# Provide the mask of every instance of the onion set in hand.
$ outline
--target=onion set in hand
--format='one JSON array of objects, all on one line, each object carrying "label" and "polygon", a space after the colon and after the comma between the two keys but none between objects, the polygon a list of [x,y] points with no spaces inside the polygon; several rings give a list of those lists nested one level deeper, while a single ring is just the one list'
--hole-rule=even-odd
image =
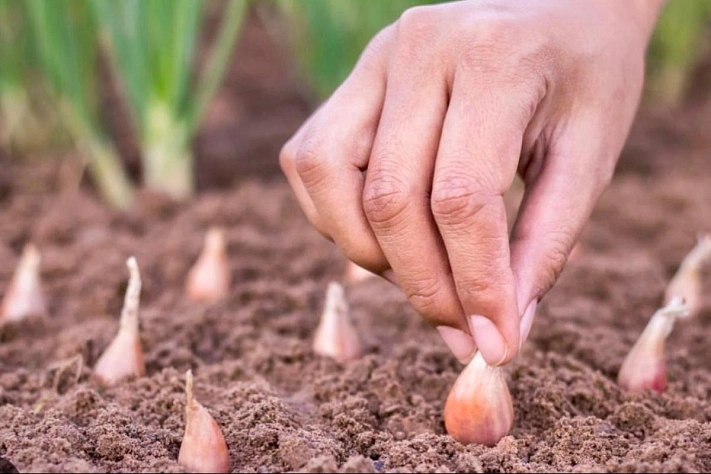
[{"label": "onion set in hand", "polygon": [[449,393],[444,410],[444,417],[446,430],[453,438],[464,444],[482,444],[488,446],[493,446],[510,431],[514,420],[513,402],[504,376],[503,369],[489,366],[479,351],[458,377]]}]

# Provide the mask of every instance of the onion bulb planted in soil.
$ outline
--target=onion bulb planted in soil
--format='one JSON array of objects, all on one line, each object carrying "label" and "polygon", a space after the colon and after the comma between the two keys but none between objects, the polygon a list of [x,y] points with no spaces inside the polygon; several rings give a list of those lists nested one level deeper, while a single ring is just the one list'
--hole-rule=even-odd
[{"label": "onion bulb planted in soil", "polygon": [[29,243],[24,249],[21,259],[15,271],[14,275],[0,306],[0,322],[18,321],[32,315],[41,315],[46,313],[46,305],[41,283],[40,272],[41,257],[36,247]]},{"label": "onion bulb planted in soil", "polygon": [[206,408],[196,401],[193,395],[193,378],[192,373],[189,369],[186,374],[186,427],[179,454],[178,463],[190,472],[211,473],[225,473],[230,472],[230,464],[229,451],[219,426]]},{"label": "onion bulb planted in soil", "polygon": [[313,347],[314,352],[320,355],[332,358],[342,363],[360,358],[363,353],[362,345],[357,331],[350,318],[349,309],[343,288],[339,283],[330,282],[327,290],[324,310],[314,336]]},{"label": "onion bulb planted in soil", "polygon": [[688,309],[680,298],[674,298],[668,305],[656,311],[651,318],[646,327],[624,361],[618,375],[618,383],[621,388],[633,392],[641,392],[647,390],[651,390],[662,393],[667,387],[667,376],[665,356],[665,341],[671,332],[677,318],[687,317]]},{"label": "onion bulb planted in soil", "polygon": [[464,444],[482,444],[488,446],[493,446],[511,430],[514,418],[513,403],[502,369],[498,367],[489,367],[479,351],[458,377],[451,389],[445,404],[444,413],[445,426],[449,434],[458,441]]},{"label": "onion bulb planted in soil", "polygon": [[203,250],[188,275],[186,282],[186,293],[190,299],[197,301],[216,301],[226,298],[229,293],[231,282],[231,273],[226,248],[224,233],[221,229],[211,228],[206,235]]},{"label": "onion bulb planted in soil", "polygon": [[711,235],[700,235],[696,246],[689,252],[682,262],[679,268],[667,287],[665,294],[665,299],[664,304],[667,305],[676,297],[682,298],[686,304],[688,309],[688,315],[684,317],[693,317],[697,315],[700,310],[702,305],[701,268],[703,263],[711,257]]},{"label": "onion bulb planted in soil", "polygon": [[130,376],[141,377],[146,373],[143,351],[141,344],[139,330],[139,300],[141,288],[141,278],[136,258],[132,257],[127,260],[127,265],[130,275],[121,316],[119,329],[114,339],[103,353],[97,362],[94,371],[97,376],[107,385],[113,385]]}]

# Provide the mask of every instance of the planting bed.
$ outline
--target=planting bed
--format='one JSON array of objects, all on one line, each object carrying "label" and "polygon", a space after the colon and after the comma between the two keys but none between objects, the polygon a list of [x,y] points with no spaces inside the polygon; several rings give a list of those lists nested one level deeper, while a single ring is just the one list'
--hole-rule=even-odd
[{"label": "planting bed", "polygon": [[[268,173],[276,162],[276,137],[288,135],[297,115],[284,98],[281,120],[238,138],[263,144],[251,146],[220,133],[217,124],[207,134],[227,147],[260,149],[247,168],[239,159],[235,169],[261,170],[266,177],[244,179],[230,189],[205,191],[192,203],[178,206],[144,194],[133,211],[123,214],[105,209],[88,189],[57,194],[55,164],[14,164],[0,158],[0,294],[4,293],[25,241],[34,240],[43,255],[42,270],[51,316],[0,328],[0,454],[22,471],[181,471],[176,462],[184,426],[184,372],[193,368],[197,398],[209,409],[224,431],[234,470],[379,471],[711,471],[711,373],[711,300],[695,320],[678,323],[668,342],[670,386],[664,394],[626,395],[614,382],[622,360],[660,301],[664,286],[701,230],[711,231],[710,147],[678,118],[659,120],[646,116],[639,121],[612,184],[597,207],[573,258],[554,290],[543,300],[528,345],[507,370],[517,418],[512,433],[495,447],[462,446],[444,434],[442,411],[446,394],[461,368],[434,331],[423,323],[392,284],[376,279],[346,286],[353,318],[366,344],[367,356],[345,366],[312,354],[310,338],[319,318],[327,282],[340,279],[346,264],[336,249],[308,226],[282,177]],[[124,263],[129,255],[136,255],[143,274],[142,321],[148,376],[103,389],[91,375],[93,365],[116,331],[127,275]],[[184,277],[200,250],[206,228],[215,224],[225,227],[234,279],[232,295],[222,304],[197,304],[183,297]],[[204,188],[210,184],[209,172],[201,177]],[[207,167],[224,170],[225,162]]]}]

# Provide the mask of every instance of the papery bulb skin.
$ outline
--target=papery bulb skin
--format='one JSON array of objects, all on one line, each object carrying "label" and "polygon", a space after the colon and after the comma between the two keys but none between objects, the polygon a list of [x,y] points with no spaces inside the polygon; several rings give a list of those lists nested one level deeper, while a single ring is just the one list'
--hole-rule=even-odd
[{"label": "papery bulb skin", "polygon": [[139,308],[141,285],[141,279],[136,259],[132,256],[127,262],[130,274],[120,321],[119,329],[114,339],[100,357],[95,366],[94,372],[105,385],[113,385],[130,376],[140,377],[145,375],[145,364],[139,331]]},{"label": "papery bulb skin", "polygon": [[502,369],[487,365],[479,351],[455,381],[446,401],[444,411],[444,419],[447,432],[456,440],[464,444],[481,444],[487,446],[495,446],[499,440],[508,434],[513,426],[514,417],[513,402]]},{"label": "papery bulb skin", "polygon": [[689,318],[696,316],[701,308],[702,304],[702,292],[700,271],[691,269],[684,270],[681,268],[670,282],[665,292],[664,304],[668,304],[674,297],[679,297],[684,299],[689,309]]},{"label": "papery bulb skin", "polygon": [[705,235],[699,237],[697,244],[687,255],[682,262],[679,268],[666,288],[665,295],[664,304],[667,305],[676,297],[682,298],[688,308],[688,315],[684,317],[692,318],[697,315],[701,308],[702,302],[701,268],[704,262],[711,257],[711,235]]},{"label": "papery bulb skin", "polygon": [[668,305],[655,312],[644,330],[624,360],[618,375],[618,384],[622,389],[632,392],[642,392],[646,390],[651,390],[662,393],[667,387],[667,375],[665,355],[665,340],[671,332],[676,318],[686,317],[687,310],[680,298],[674,298]]},{"label": "papery bulb skin", "polygon": [[229,294],[231,283],[231,274],[223,230],[216,228],[211,228],[206,235],[203,250],[188,275],[186,282],[186,293],[189,298],[196,301],[216,301],[226,298]]},{"label": "papery bulb skin", "polygon": [[375,274],[349,260],[346,267],[345,276],[345,281],[352,283],[357,283],[371,278],[375,276]]},{"label": "papery bulb skin", "polygon": [[41,260],[41,256],[34,245],[29,244],[23,249],[23,254],[0,306],[0,321],[6,322],[22,320],[28,316],[46,314],[46,305],[39,272]]},{"label": "papery bulb skin", "polygon": [[230,473],[230,464],[229,451],[219,426],[206,408],[193,398],[193,378],[190,370],[186,375],[186,427],[179,454],[178,463],[189,472],[210,473]]},{"label": "papery bulb skin", "polygon": [[361,342],[357,332],[350,318],[348,305],[346,301],[343,287],[339,283],[331,282],[327,290],[325,307],[319,324],[315,332],[313,344],[314,352],[320,355],[330,357],[342,363],[360,358],[363,353]]},{"label": "papery bulb skin", "polygon": [[104,384],[112,386],[131,376],[140,377],[145,376],[145,362],[140,338],[138,334],[119,330],[115,337],[96,363],[94,371]]}]

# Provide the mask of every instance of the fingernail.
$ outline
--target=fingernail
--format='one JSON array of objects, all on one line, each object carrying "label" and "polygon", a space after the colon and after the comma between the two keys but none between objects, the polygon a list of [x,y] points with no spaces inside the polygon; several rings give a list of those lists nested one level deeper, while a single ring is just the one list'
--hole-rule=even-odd
[{"label": "fingernail", "polygon": [[471,361],[476,352],[476,346],[471,336],[458,329],[443,325],[436,327],[442,338],[456,358],[463,364],[466,364]]},{"label": "fingernail", "polygon": [[389,269],[382,272],[382,276],[388,281],[394,285],[399,286],[399,284],[396,276],[393,270]]},{"label": "fingernail", "polygon": [[527,339],[530,332],[535,315],[538,301],[535,298],[528,306],[525,311],[521,319],[520,324],[520,331],[519,348],[520,350]]},{"label": "fingernail", "polygon": [[478,315],[474,315],[469,317],[471,329],[475,343],[487,363],[492,366],[499,366],[504,362],[508,354],[508,348],[503,337],[497,328],[491,320],[483,316]]}]

